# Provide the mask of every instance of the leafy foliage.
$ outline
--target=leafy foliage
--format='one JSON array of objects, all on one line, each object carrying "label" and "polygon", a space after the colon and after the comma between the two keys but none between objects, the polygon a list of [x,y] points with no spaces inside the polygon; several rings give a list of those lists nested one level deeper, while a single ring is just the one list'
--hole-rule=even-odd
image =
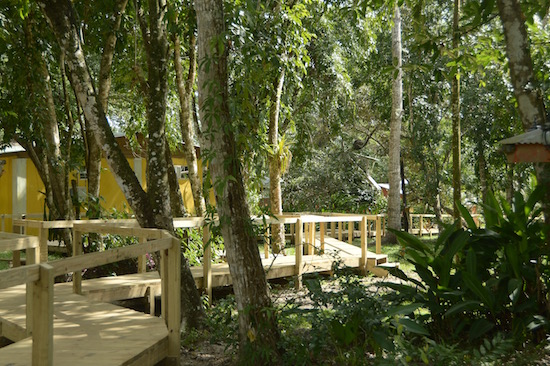
[{"label": "leafy foliage", "polygon": [[397,268],[392,273],[401,278],[407,280],[408,284],[385,284],[400,293],[404,300],[424,304],[429,313],[418,317],[426,325],[435,339],[452,340],[466,339],[475,343],[487,336],[499,332],[512,333],[516,342],[529,339],[539,341],[548,328],[548,289],[550,269],[548,261],[547,229],[540,220],[541,209],[538,203],[542,197],[542,189],[538,186],[525,201],[520,193],[515,194],[512,204],[502,199],[498,200],[490,193],[484,206],[485,228],[479,228],[464,207],[460,206],[461,212],[468,225],[467,229],[457,229],[455,225],[449,226],[440,236],[433,249],[412,235],[401,232],[395,232],[405,249],[405,258],[414,265],[416,277],[408,276]]}]

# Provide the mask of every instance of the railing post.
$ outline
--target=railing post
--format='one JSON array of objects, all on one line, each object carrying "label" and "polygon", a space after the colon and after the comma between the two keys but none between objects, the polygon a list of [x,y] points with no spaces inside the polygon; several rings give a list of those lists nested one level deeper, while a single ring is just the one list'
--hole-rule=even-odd
[{"label": "railing post", "polygon": [[[73,226],[73,256],[82,255],[82,233]],[[82,271],[74,271],[73,274],[73,292],[76,294],[82,294]]]},{"label": "railing post", "polygon": [[269,247],[270,239],[270,229],[269,224],[266,228],[264,235],[264,258],[267,259],[269,258]]},{"label": "railing post", "polygon": [[54,267],[45,263],[40,265],[40,279],[32,284],[33,292],[32,308],[33,308],[31,324],[33,329],[32,334],[32,366],[53,366],[53,305],[54,293],[53,289],[54,277]]},{"label": "railing post", "polygon": [[309,255],[309,247],[308,243],[310,239],[310,233],[309,235],[310,229],[310,223],[304,223],[303,226],[303,242],[304,246],[303,250],[303,254],[308,255]]},{"label": "railing post", "polygon": [[181,281],[180,277],[181,265],[180,240],[172,237],[172,246],[168,249],[163,251],[161,268],[164,268],[162,282],[162,307],[164,310],[163,317],[167,326],[168,332],[168,353],[165,363],[169,365],[179,365],[180,353],[180,340],[181,308],[180,289]]},{"label": "railing post", "polygon": [[353,240],[354,230],[354,223],[353,221],[349,221],[348,224],[348,243],[351,244],[352,244]]},{"label": "railing post", "polygon": [[343,224],[342,222],[338,222],[338,240],[341,241],[342,241],[343,229]]},{"label": "railing post", "polygon": [[330,231],[331,229],[331,237],[334,238],[336,237],[336,224],[335,222],[331,222]]},{"label": "railing post", "polygon": [[209,304],[213,303],[212,302],[212,272],[211,268],[212,254],[210,242],[210,230],[206,224],[203,228],[203,245],[204,249],[203,258],[203,286],[205,291],[207,295]]},{"label": "railing post", "polygon": [[[21,251],[19,250],[14,250],[12,253],[12,265],[14,268],[17,267],[21,266]],[[13,224],[13,217],[12,219],[12,232],[21,234],[22,227],[20,226],[17,227],[18,229],[16,232],[16,226],[14,225]]]},{"label": "railing post", "polygon": [[311,222],[313,223],[310,223],[310,233],[309,231],[310,237],[310,242],[309,249],[308,251],[310,255],[315,255],[315,244],[316,230],[316,226],[315,222]]},{"label": "railing post", "polygon": [[420,235],[419,235],[421,239],[423,232],[423,226],[424,228],[423,221],[423,216],[424,215],[420,214],[419,221],[420,229],[419,231]]},{"label": "railing post", "polygon": [[[33,291],[30,290],[32,283],[27,283],[26,300],[26,320],[27,318],[26,327],[26,332],[28,336],[32,335],[33,325],[32,318],[33,320],[33,307],[35,306],[33,302]],[[40,247],[33,248],[26,248],[26,265],[38,264],[41,262],[40,257]]]},{"label": "railing post", "polygon": [[376,254],[381,254],[381,241],[382,235],[382,215],[377,215],[376,220]]},{"label": "railing post", "polygon": [[[144,254],[139,256],[138,257],[137,273],[143,273],[147,272],[147,261],[146,254]],[[139,240],[142,244],[146,242],[147,242],[147,238],[145,237],[140,237]]]},{"label": "railing post", "polygon": [[365,274],[366,276],[367,254],[367,219],[364,215],[360,223],[361,241],[361,256],[360,269],[364,276]]},{"label": "railing post", "polygon": [[295,230],[295,224],[289,224],[290,230],[290,240],[291,244],[295,244],[295,234],[294,236]]},{"label": "railing post", "polygon": [[325,247],[325,239],[326,223],[324,222],[320,222],[320,247],[321,253],[324,253]]},{"label": "railing post", "polygon": [[39,247],[40,255],[40,262],[43,263],[48,261],[48,232],[49,232],[47,228],[44,228],[44,222],[40,222],[39,231],[39,243],[40,249]]},{"label": "railing post", "polygon": [[295,285],[296,289],[300,289],[302,286],[302,259],[303,255],[302,254],[303,248],[302,244],[303,236],[303,227],[302,220],[298,219],[296,223],[295,230],[296,237],[295,238],[295,265],[296,281]]}]

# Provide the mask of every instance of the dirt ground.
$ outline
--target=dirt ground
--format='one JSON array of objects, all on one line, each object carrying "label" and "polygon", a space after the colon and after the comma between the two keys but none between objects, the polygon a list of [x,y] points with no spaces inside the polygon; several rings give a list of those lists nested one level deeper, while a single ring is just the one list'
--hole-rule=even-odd
[{"label": "dirt ground", "polygon": [[[230,350],[226,350],[226,346],[222,344],[211,344],[208,340],[196,343],[188,347],[182,347],[180,365],[197,366],[228,366],[233,364],[233,354]],[[304,288],[298,291],[283,280],[279,280],[273,287],[277,288],[272,291],[272,301],[276,304],[284,304],[293,300],[300,300],[302,308],[310,306],[306,300],[308,299],[306,295],[307,290]],[[400,280],[394,277],[380,278],[370,276],[362,278],[365,283],[373,285],[377,282],[384,281],[392,281],[399,282]],[[323,290],[335,290],[338,286],[336,282],[330,281],[323,281]],[[227,294],[227,288],[221,291]]]}]

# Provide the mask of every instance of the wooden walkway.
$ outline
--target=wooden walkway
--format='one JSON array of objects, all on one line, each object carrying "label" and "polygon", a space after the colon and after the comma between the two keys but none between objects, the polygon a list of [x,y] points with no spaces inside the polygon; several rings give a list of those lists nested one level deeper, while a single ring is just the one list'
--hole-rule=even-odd
[{"label": "wooden walkway", "polygon": [[[55,285],[54,289],[53,332],[54,366],[135,365],[154,365],[166,356],[168,344],[168,331],[163,319],[106,303],[93,301],[83,296],[73,294],[71,287]],[[26,327],[25,304],[26,290],[24,285],[3,289],[0,298],[0,324],[2,336],[17,342],[0,349],[0,366],[30,366],[32,362],[32,338],[27,336]]]},{"label": "wooden walkway", "polygon": [[[4,271],[0,274],[0,335],[16,342],[0,349],[0,366],[42,365],[154,365],[162,360],[175,361],[179,352],[179,290],[178,264],[180,241],[159,230],[138,228],[130,219],[126,222],[93,223],[71,222],[22,222],[22,224],[39,228],[39,237],[18,235],[16,241],[12,240],[15,234],[3,234],[8,244],[4,249],[16,251],[26,248],[29,265]],[[366,250],[369,231],[368,219],[376,223],[376,252],[380,253],[380,216],[339,215],[335,218],[316,215],[302,215],[276,219],[278,223],[290,224],[295,235],[296,253],[291,255],[260,253],[267,278],[295,277],[297,286],[301,285],[302,274],[332,271],[335,263],[384,276],[383,266],[389,266],[386,256]],[[197,287],[204,288],[210,299],[212,287],[232,285],[228,263],[212,263],[208,245],[203,258],[205,266],[191,268]],[[68,227],[72,227],[75,240],[73,257],[43,264],[37,264],[47,250],[47,230],[54,227]],[[81,254],[81,236],[85,231],[137,237],[141,244],[90,254]],[[136,256],[140,259],[137,274],[100,278],[82,281],[80,273],[84,269]],[[148,297],[152,315],[156,296],[161,296],[163,319],[107,303],[117,300]],[[162,282],[158,272],[145,272],[145,253],[164,250]],[[352,240],[355,224],[360,226],[361,248],[336,239],[334,222],[338,222],[338,238],[342,240],[345,222],[348,228],[348,240]],[[193,218],[178,220],[176,227],[203,227],[202,219]],[[73,283],[53,284],[53,276],[74,271]],[[41,362],[42,354],[51,359]],[[327,223],[331,223],[330,236]]]}]

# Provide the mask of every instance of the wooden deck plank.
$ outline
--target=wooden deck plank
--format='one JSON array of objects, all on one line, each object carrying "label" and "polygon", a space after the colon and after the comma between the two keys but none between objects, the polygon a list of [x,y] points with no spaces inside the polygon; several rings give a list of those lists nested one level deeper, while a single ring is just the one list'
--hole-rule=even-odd
[{"label": "wooden deck plank", "polygon": [[[71,283],[55,284],[54,305],[54,364],[62,366],[68,365],[153,365],[162,360],[168,349],[167,328],[161,319],[109,304],[96,301],[110,301],[148,296],[149,291],[160,294],[161,284],[158,272],[149,272],[87,280],[83,281],[82,292],[86,297],[73,294]],[[0,349],[0,365],[22,366],[31,364],[32,339],[26,338],[25,311],[25,285],[4,289],[0,294],[0,318],[2,335],[18,342]],[[325,272],[332,270],[334,261],[338,260],[341,264],[351,267],[360,267],[361,248],[343,242],[325,235],[325,252],[320,255],[302,255],[301,273]],[[295,255],[272,255],[261,259],[268,279],[294,276],[296,272]],[[214,287],[233,284],[227,263],[212,264],[212,283]],[[387,261],[387,255],[366,252],[369,265]],[[202,287],[203,277],[203,269],[199,265],[191,268],[192,273],[198,287]],[[320,248],[320,240],[315,239],[315,247]]]},{"label": "wooden deck plank", "polygon": [[[110,304],[92,301],[82,296],[70,293],[70,288],[61,288],[56,285],[54,299],[54,364],[59,366],[86,365],[113,365],[134,364],[153,365],[163,359],[165,353],[165,343],[168,332],[162,319]],[[3,291],[0,300],[1,318],[22,325],[25,312],[19,304],[25,304],[25,286],[11,288],[9,294]],[[31,365],[32,340],[29,338],[0,349],[0,365],[24,366]],[[13,304],[20,312],[4,307],[9,303]],[[134,360],[141,362],[136,364]]]}]

